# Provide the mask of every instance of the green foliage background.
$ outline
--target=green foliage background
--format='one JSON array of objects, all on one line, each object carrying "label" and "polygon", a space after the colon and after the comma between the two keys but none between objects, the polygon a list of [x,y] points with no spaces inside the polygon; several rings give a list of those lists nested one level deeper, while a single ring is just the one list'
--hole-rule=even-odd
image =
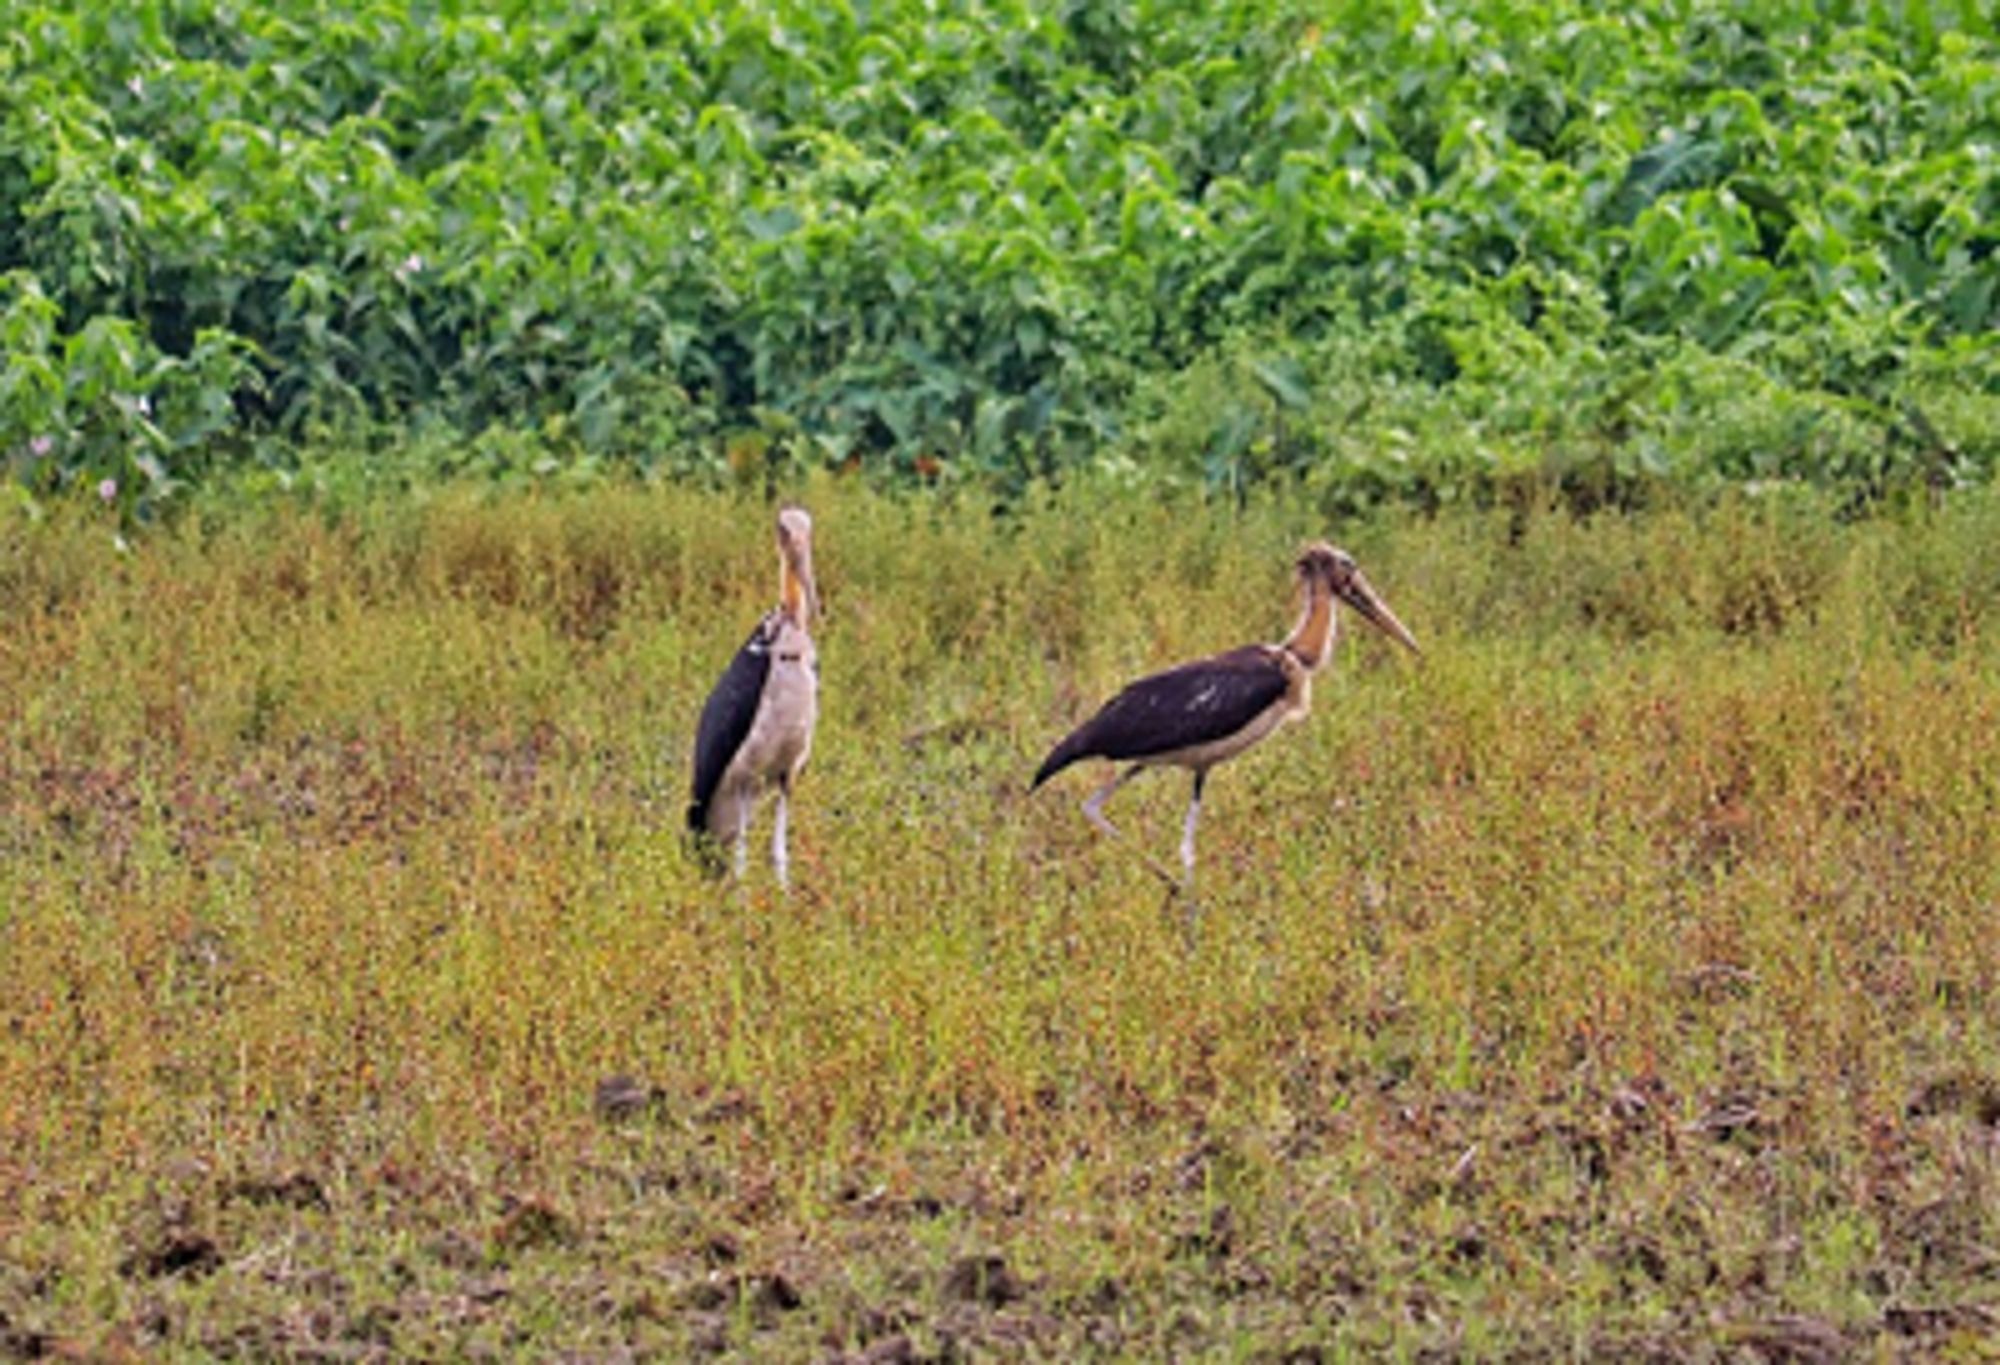
[{"label": "green foliage background", "polygon": [[1590,502],[1665,481],[1807,478],[1861,489],[1985,480],[2000,449],[2000,43],[1980,0],[1788,3],[1391,0],[1362,3],[842,3],[310,4],[168,0],[45,6],[6,0],[0,16],[0,457],[32,491],[110,480],[139,509],[222,470],[296,471],[302,439],[330,432],[388,454],[412,436],[497,464],[626,460],[681,476],[780,460],[1015,486],[1087,463],[1226,489],[1294,475],[1332,504],[1485,499],[1526,481]]}]

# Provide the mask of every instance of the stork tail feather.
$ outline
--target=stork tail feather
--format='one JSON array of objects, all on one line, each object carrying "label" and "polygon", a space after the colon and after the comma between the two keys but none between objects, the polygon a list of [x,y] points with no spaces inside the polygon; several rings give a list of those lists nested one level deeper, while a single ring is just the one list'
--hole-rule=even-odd
[{"label": "stork tail feather", "polygon": [[1074,733],[1060,742],[1046,757],[1036,772],[1028,790],[1033,791],[1065,768],[1087,756],[1084,745],[1078,741],[1078,735]]}]

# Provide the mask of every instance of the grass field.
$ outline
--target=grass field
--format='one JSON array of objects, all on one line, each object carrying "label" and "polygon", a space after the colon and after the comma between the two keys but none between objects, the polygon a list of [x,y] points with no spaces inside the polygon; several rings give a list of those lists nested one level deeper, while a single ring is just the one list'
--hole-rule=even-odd
[{"label": "grass field", "polygon": [[[1852,524],[1790,497],[1617,520],[1478,513],[1327,528],[1273,503],[1236,511],[1086,491],[997,517],[983,505],[892,500],[829,481],[804,490],[818,521],[825,712],[793,824],[795,894],[704,883],[677,841],[691,727],[706,689],[774,591],[766,504],[722,495],[610,487],[575,496],[442,497],[335,519],[274,507],[159,531],[126,552],[88,515],[0,531],[0,1356],[613,1357],[1305,1359],[1349,1355],[1799,1358],[1987,1351],[2000,1323],[2000,934],[2000,499]],[[1023,795],[1043,748],[1134,672],[1286,628],[1295,545],[1324,534],[1351,549],[1427,650],[1416,660],[1352,624],[1306,722],[1216,774],[1203,827],[1203,910],[1191,944],[1138,861],[1096,839],[1075,810],[1094,773]],[[1156,776],[1118,798],[1125,828],[1171,859],[1185,786]]]}]

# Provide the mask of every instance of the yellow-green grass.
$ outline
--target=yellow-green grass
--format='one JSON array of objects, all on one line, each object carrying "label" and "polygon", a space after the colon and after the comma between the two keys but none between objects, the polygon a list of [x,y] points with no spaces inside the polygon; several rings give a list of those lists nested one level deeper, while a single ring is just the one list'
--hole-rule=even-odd
[{"label": "yellow-green grass", "polygon": [[[1857,525],[1790,498],[1620,521],[1519,514],[1326,526],[1279,504],[1236,511],[1095,491],[1012,510],[891,500],[832,482],[810,488],[822,579],[823,724],[793,818],[794,894],[779,896],[760,857],[740,889],[705,882],[678,841],[691,729],[706,690],[776,588],[767,505],[741,497],[631,488],[562,497],[449,495],[338,519],[273,508],[152,533],[126,552],[88,515],[0,534],[0,1352],[386,1356],[721,1351],[782,1360],[838,1353],[1154,1357],[1971,1349],[1999,1321],[1994,1133],[2000,1094],[2000,500]],[[1214,775],[1202,827],[1201,910],[1191,942],[1149,871],[1078,816],[1095,771],[1024,793],[1045,746],[1136,672],[1285,629],[1292,549],[1321,534],[1347,545],[1426,647],[1415,660],[1351,620],[1309,719]],[[1112,806],[1127,834],[1170,862],[1187,790],[1178,774],[1140,780]]]}]

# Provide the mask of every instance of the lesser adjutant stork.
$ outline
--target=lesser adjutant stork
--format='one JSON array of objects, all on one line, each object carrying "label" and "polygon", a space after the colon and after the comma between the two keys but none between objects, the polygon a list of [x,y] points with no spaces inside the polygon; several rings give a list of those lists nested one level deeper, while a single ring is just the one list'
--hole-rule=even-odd
[{"label": "lesser adjutant stork", "polygon": [[[1419,649],[1414,638],[1362,574],[1350,555],[1322,541],[1305,547],[1294,565],[1304,602],[1291,634],[1280,645],[1252,644],[1147,676],[1131,683],[1053,748],[1034,776],[1031,790],[1077,761],[1100,756],[1129,765],[1118,770],[1082,804],[1086,817],[1106,835],[1118,835],[1104,814],[1104,805],[1120,786],[1151,766],[1171,765],[1191,770],[1194,784],[1180,849],[1186,888],[1192,887],[1195,865],[1195,839],[1205,781],[1211,768],[1257,743],[1285,722],[1305,716],[1309,707],[1311,678],[1329,661],[1337,633],[1336,600],[1352,606],[1362,617],[1414,652]],[[1148,857],[1148,865],[1174,886],[1173,876]]]},{"label": "lesser adjutant stork", "polygon": [[774,871],[781,887],[788,883],[787,821],[790,791],[808,756],[817,715],[817,659],[808,625],[818,610],[812,563],[812,521],[805,509],[787,505],[776,518],[781,590],[777,607],[762,618],[727,667],[704,704],[697,731],[688,826],[712,872],[722,871],[720,843],[732,843],[737,876],[745,871],[749,825],[758,796],[769,788],[776,796],[771,852]]}]

